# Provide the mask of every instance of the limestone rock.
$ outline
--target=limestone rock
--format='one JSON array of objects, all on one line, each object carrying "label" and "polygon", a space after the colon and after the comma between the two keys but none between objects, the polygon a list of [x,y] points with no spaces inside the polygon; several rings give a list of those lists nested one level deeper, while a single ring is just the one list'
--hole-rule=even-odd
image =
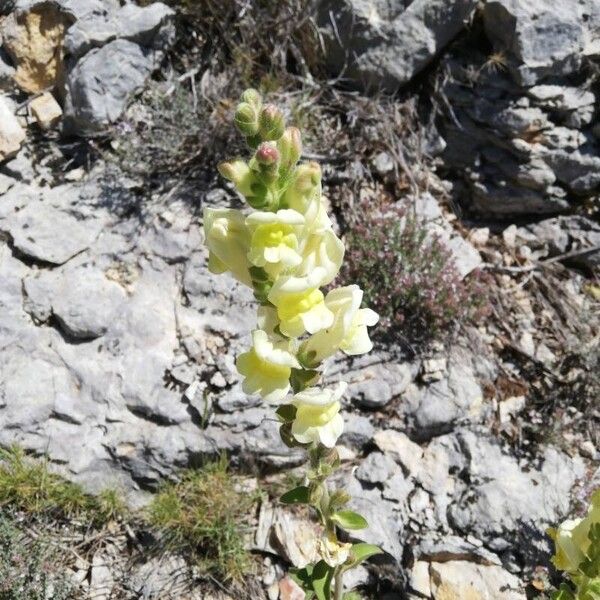
[{"label": "limestone rock", "polygon": [[414,434],[423,437],[442,433],[458,422],[478,419],[482,413],[483,393],[471,365],[464,362],[460,355],[456,355],[450,362],[447,375],[438,381],[429,384],[422,388],[418,405],[410,417],[414,420]]},{"label": "limestone rock", "polygon": [[327,46],[327,59],[331,68],[337,72],[344,67],[344,77],[351,78],[356,85],[393,90],[406,83],[425,68],[435,57],[461,30],[478,3],[473,0],[459,0],[449,3],[444,0],[416,0],[408,5],[400,1],[389,2],[382,0],[371,2],[364,0],[326,0],[321,3],[319,12]]},{"label": "limestone rock", "polygon": [[377,452],[370,453],[357,470],[356,477],[362,481],[371,484],[381,484],[385,482],[391,477],[393,473],[398,471],[398,468],[392,459],[387,455]]},{"label": "limestone rock", "polygon": [[58,123],[62,115],[62,109],[52,94],[47,92],[31,101],[29,107],[31,112],[39,126],[43,129],[49,129]]},{"label": "limestone rock", "polygon": [[59,6],[52,2],[38,3],[29,9],[17,9],[0,22],[0,37],[3,41],[3,46],[11,58],[16,68],[15,81],[25,92],[36,93],[55,87],[63,72],[63,56],[62,45],[65,33],[72,20]]},{"label": "limestone rock", "polygon": [[374,434],[374,441],[378,448],[385,454],[389,456],[402,465],[407,472],[413,474],[419,471],[423,454],[423,449],[417,444],[411,441],[409,437],[405,434],[394,430],[381,430]]},{"label": "limestone rock", "polygon": [[94,133],[100,131],[120,117],[130,96],[140,89],[154,68],[153,56],[131,41],[117,39],[98,49],[91,50],[81,59],[67,75],[66,83],[65,117],[67,126],[81,133]]},{"label": "limestone rock", "polygon": [[7,227],[16,248],[21,252],[37,260],[60,265],[87,248],[98,236],[102,227],[102,223],[99,219],[89,218],[81,218],[60,208],[43,201],[39,201],[29,204],[21,211],[17,213],[7,220]]},{"label": "limestone rock", "polygon": [[573,1],[557,3],[549,3],[544,0],[493,0],[485,3],[484,18],[487,33],[495,43],[497,48],[509,52],[512,59],[511,69],[522,85],[532,85],[549,75],[565,75],[575,72],[581,64],[582,55],[586,34],[581,13],[580,3]]},{"label": "limestone rock", "polygon": [[518,578],[498,566],[485,566],[463,561],[451,561],[443,563],[430,563],[429,568],[431,593],[434,600],[493,600],[502,598],[502,600],[525,600],[526,596]]},{"label": "limestone rock", "polygon": [[[450,509],[451,518],[459,530],[470,532],[480,539],[489,541],[490,547],[496,550],[516,550],[520,543],[522,552],[533,552],[535,548],[547,548],[543,533],[546,524],[557,522],[569,511],[569,491],[583,475],[583,464],[577,459],[571,459],[554,449],[548,449],[542,458],[540,467],[536,470],[523,470],[516,459],[506,454],[492,440],[464,431],[458,437],[467,462],[471,483],[468,490],[462,483],[458,486],[454,504]],[[521,532],[519,539],[515,541],[514,532]]]},{"label": "limestone rock", "polygon": [[0,162],[1,162],[16,155],[26,137],[26,133],[18,121],[9,105],[1,95],[0,98]]},{"label": "limestone rock", "polygon": [[35,315],[42,320],[54,314],[67,334],[79,339],[90,339],[98,337],[105,333],[125,299],[126,295],[122,287],[111,281],[99,270],[87,267],[66,270],[58,274],[42,272],[40,277],[25,280],[25,291],[36,300]]},{"label": "limestone rock", "polygon": [[71,58],[79,58],[93,48],[98,48],[116,39],[122,39],[134,42],[143,47],[148,48],[162,49],[173,43],[174,27],[173,23],[174,11],[163,3],[157,2],[144,7],[140,7],[133,4],[127,4],[113,11],[107,11],[102,14],[89,13],[78,20],[69,30],[66,35],[64,45]]}]

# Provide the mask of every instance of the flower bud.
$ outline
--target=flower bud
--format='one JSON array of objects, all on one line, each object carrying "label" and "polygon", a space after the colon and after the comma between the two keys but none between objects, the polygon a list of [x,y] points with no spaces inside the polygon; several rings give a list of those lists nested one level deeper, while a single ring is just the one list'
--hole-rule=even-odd
[{"label": "flower bud", "polygon": [[281,157],[281,164],[284,169],[288,170],[294,166],[298,161],[301,155],[302,150],[301,135],[299,130],[295,127],[287,127],[282,137],[278,140],[277,144]]},{"label": "flower bud", "polygon": [[279,139],[283,135],[285,128],[285,123],[282,111],[273,105],[267,105],[260,111],[259,122],[259,131],[261,138],[265,141],[270,141]]},{"label": "flower bud", "polygon": [[257,134],[259,127],[257,111],[255,107],[248,103],[242,102],[237,107],[234,118],[235,124],[241,133],[246,136],[253,136]]},{"label": "flower bud", "polygon": [[256,166],[257,165],[260,175],[264,182],[268,184],[273,182],[277,179],[280,161],[280,154],[276,146],[273,142],[262,142],[255,153]]},{"label": "flower bud", "polygon": [[319,164],[315,162],[308,162],[310,163],[300,165],[296,172],[296,177],[294,182],[294,186],[297,191],[302,194],[308,194],[318,186],[320,185],[321,179],[321,170]]},{"label": "flower bud", "polygon": [[220,174],[225,178],[233,182],[238,190],[242,195],[247,196],[252,193],[252,189],[255,184],[256,174],[252,172],[248,164],[244,161],[240,159],[220,163],[217,168]]},{"label": "flower bud", "polygon": [[255,89],[249,88],[242,93],[240,101],[249,104],[258,109],[260,109],[262,102],[262,98],[259,92]]},{"label": "flower bud", "polygon": [[264,166],[270,167],[278,163],[280,159],[280,154],[275,144],[268,142],[263,142],[258,148],[255,155],[257,161],[259,165]]}]

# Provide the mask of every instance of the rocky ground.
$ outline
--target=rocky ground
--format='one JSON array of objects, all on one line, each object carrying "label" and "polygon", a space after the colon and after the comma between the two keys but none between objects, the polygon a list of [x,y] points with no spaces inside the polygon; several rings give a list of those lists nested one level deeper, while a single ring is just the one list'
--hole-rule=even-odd
[{"label": "rocky ground", "polygon": [[[355,578],[377,597],[396,598],[525,598],[543,579],[537,569],[548,566],[549,544],[543,530],[568,515],[600,482],[598,425],[600,404],[581,400],[598,370],[598,305],[600,129],[596,104],[600,47],[599,3],[568,0],[556,6],[517,0],[460,1],[450,6],[436,0],[364,3],[351,0],[319,2],[313,21],[320,27],[330,70],[353,82],[367,98],[375,87],[418,96],[420,78],[430,77],[437,117],[428,124],[425,149],[386,147],[364,159],[360,197],[375,194],[375,181],[403,180],[421,221],[445,240],[463,278],[479,266],[493,275],[492,314],[480,326],[468,326],[451,342],[416,353],[382,342],[366,359],[337,361],[328,368],[331,379],[343,372],[350,385],[344,409],[343,471],[355,505],[370,521],[363,539],[381,545],[386,557]],[[237,205],[232,191],[213,178],[194,190],[158,187],[122,168],[119,141],[129,125],[144,119],[148,109],[141,91],[151,78],[197,83],[199,104],[210,73],[172,74],[170,56],[177,39],[175,10],[157,2],[143,8],[114,0],[17,0],[0,20],[0,307],[0,445],[18,444],[35,455],[47,455],[54,469],[92,492],[117,486],[132,506],[143,506],[162,481],[205,456],[226,452],[241,471],[267,479],[303,463],[304,456],[283,446],[270,408],[242,392],[233,359],[246,345],[254,313],[252,294],[231,280],[208,273],[201,229],[201,207]],[[280,581],[286,565],[301,562],[305,520],[264,501],[251,546],[264,560],[264,598],[295,598]],[[176,577],[180,559],[172,558],[154,587],[147,580],[131,598],[184,597]],[[356,163],[324,158],[331,197],[356,176]],[[91,597],[111,598],[110,572],[97,589],[86,580]],[[306,153],[324,154],[316,142]]]}]

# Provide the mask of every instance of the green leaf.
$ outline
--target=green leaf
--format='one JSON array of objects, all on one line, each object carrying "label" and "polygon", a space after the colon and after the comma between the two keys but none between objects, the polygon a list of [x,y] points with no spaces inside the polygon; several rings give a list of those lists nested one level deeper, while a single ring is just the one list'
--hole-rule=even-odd
[{"label": "green leaf", "polygon": [[562,584],[559,590],[553,593],[552,600],[576,600],[570,588],[566,584]]},{"label": "green leaf", "polygon": [[275,412],[280,421],[284,423],[290,423],[294,421],[297,412],[297,408],[292,404],[286,404],[280,406]]},{"label": "green leaf", "polygon": [[368,521],[363,516],[353,511],[345,510],[343,511],[339,511],[333,514],[331,518],[334,522],[344,529],[349,530],[358,530],[368,528]]},{"label": "green leaf", "polygon": [[381,554],[384,552],[377,546],[372,544],[364,543],[357,543],[352,546],[351,554],[353,559],[353,566],[357,565],[375,555]]},{"label": "green leaf", "polygon": [[322,560],[315,565],[312,575],[312,582],[316,597],[319,600],[331,600],[331,584],[335,570]]},{"label": "green leaf", "polygon": [[307,567],[300,569],[291,569],[289,574],[293,581],[299,585],[305,592],[305,600],[309,600],[314,597],[314,591],[312,581],[313,565],[308,565]]},{"label": "green leaf", "polygon": [[287,504],[306,504],[310,503],[310,499],[311,495],[309,487],[304,486],[299,486],[294,489],[287,492],[283,494],[280,498],[280,502]]},{"label": "green leaf", "polygon": [[319,371],[291,368],[290,383],[294,392],[297,393],[316,383],[320,375]]},{"label": "green leaf", "polygon": [[600,523],[596,523],[591,525],[588,535],[590,542],[587,552],[587,557],[579,566],[579,570],[587,576],[588,578],[593,579],[600,576]]}]

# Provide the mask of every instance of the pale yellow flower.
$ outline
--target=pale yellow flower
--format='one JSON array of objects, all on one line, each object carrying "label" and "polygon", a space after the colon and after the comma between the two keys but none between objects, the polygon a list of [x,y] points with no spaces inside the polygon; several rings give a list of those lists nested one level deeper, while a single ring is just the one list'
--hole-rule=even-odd
[{"label": "pale yellow flower", "polygon": [[250,235],[245,223],[245,216],[239,211],[234,209],[206,208],[204,212],[204,228],[206,244],[209,250],[208,268],[212,273],[219,274],[225,272],[230,272],[234,278],[252,288],[252,281],[248,270],[250,266],[247,257],[250,244]]},{"label": "pale yellow flower", "polygon": [[558,528],[549,532],[555,543],[555,554],[552,561],[557,569],[562,570],[574,575],[585,558],[590,545],[589,534],[592,525],[600,523],[600,490],[593,495],[591,504],[585,517],[566,521],[561,524]]},{"label": "pale yellow flower", "polygon": [[348,385],[344,382],[340,382],[335,389],[324,389],[313,387],[307,389],[294,395],[292,401],[297,410],[292,426],[292,434],[297,441],[304,444],[319,443],[330,448],[334,447],[343,430],[343,417],[339,414],[341,407],[340,400]]},{"label": "pale yellow flower", "polygon": [[261,330],[256,330],[252,332],[253,345],[251,350],[237,357],[236,366],[240,374],[244,376],[242,387],[244,391],[249,394],[257,393],[268,402],[277,402],[283,400],[290,389],[289,380],[292,368],[300,368],[298,361],[290,351],[288,342],[274,342],[270,341],[266,332]]},{"label": "pale yellow flower", "polygon": [[301,346],[301,353],[312,362],[317,363],[332,355],[339,349],[349,355],[356,355],[369,352],[372,348],[372,343],[369,337],[367,327],[375,325],[378,320],[378,315],[370,309],[360,309],[363,295],[363,291],[356,285],[350,285],[330,291],[325,299],[325,305],[335,315],[332,325],[315,333]]},{"label": "pale yellow flower", "polygon": [[331,325],[333,321],[333,313],[325,306],[323,293],[318,289],[318,281],[321,273],[316,272],[310,275],[301,278],[290,276],[280,278],[275,281],[268,295],[268,299],[277,309],[277,314],[280,321],[279,329],[285,336],[293,338],[299,337],[306,331],[313,333]]},{"label": "pale yellow flower", "polygon": [[318,279],[318,287],[327,285],[337,276],[343,260],[344,254],[344,245],[330,228],[322,232],[310,234],[303,245],[301,252],[302,256],[302,262],[296,270],[296,275],[299,276],[317,272],[321,274]]},{"label": "pale yellow flower", "polygon": [[303,259],[299,252],[299,238],[304,226],[304,216],[292,209],[282,209],[275,213],[258,211],[249,215],[246,220],[246,224],[251,235],[250,248],[248,254],[249,261],[255,266],[262,267],[274,278],[284,269],[288,269],[299,265]]}]

